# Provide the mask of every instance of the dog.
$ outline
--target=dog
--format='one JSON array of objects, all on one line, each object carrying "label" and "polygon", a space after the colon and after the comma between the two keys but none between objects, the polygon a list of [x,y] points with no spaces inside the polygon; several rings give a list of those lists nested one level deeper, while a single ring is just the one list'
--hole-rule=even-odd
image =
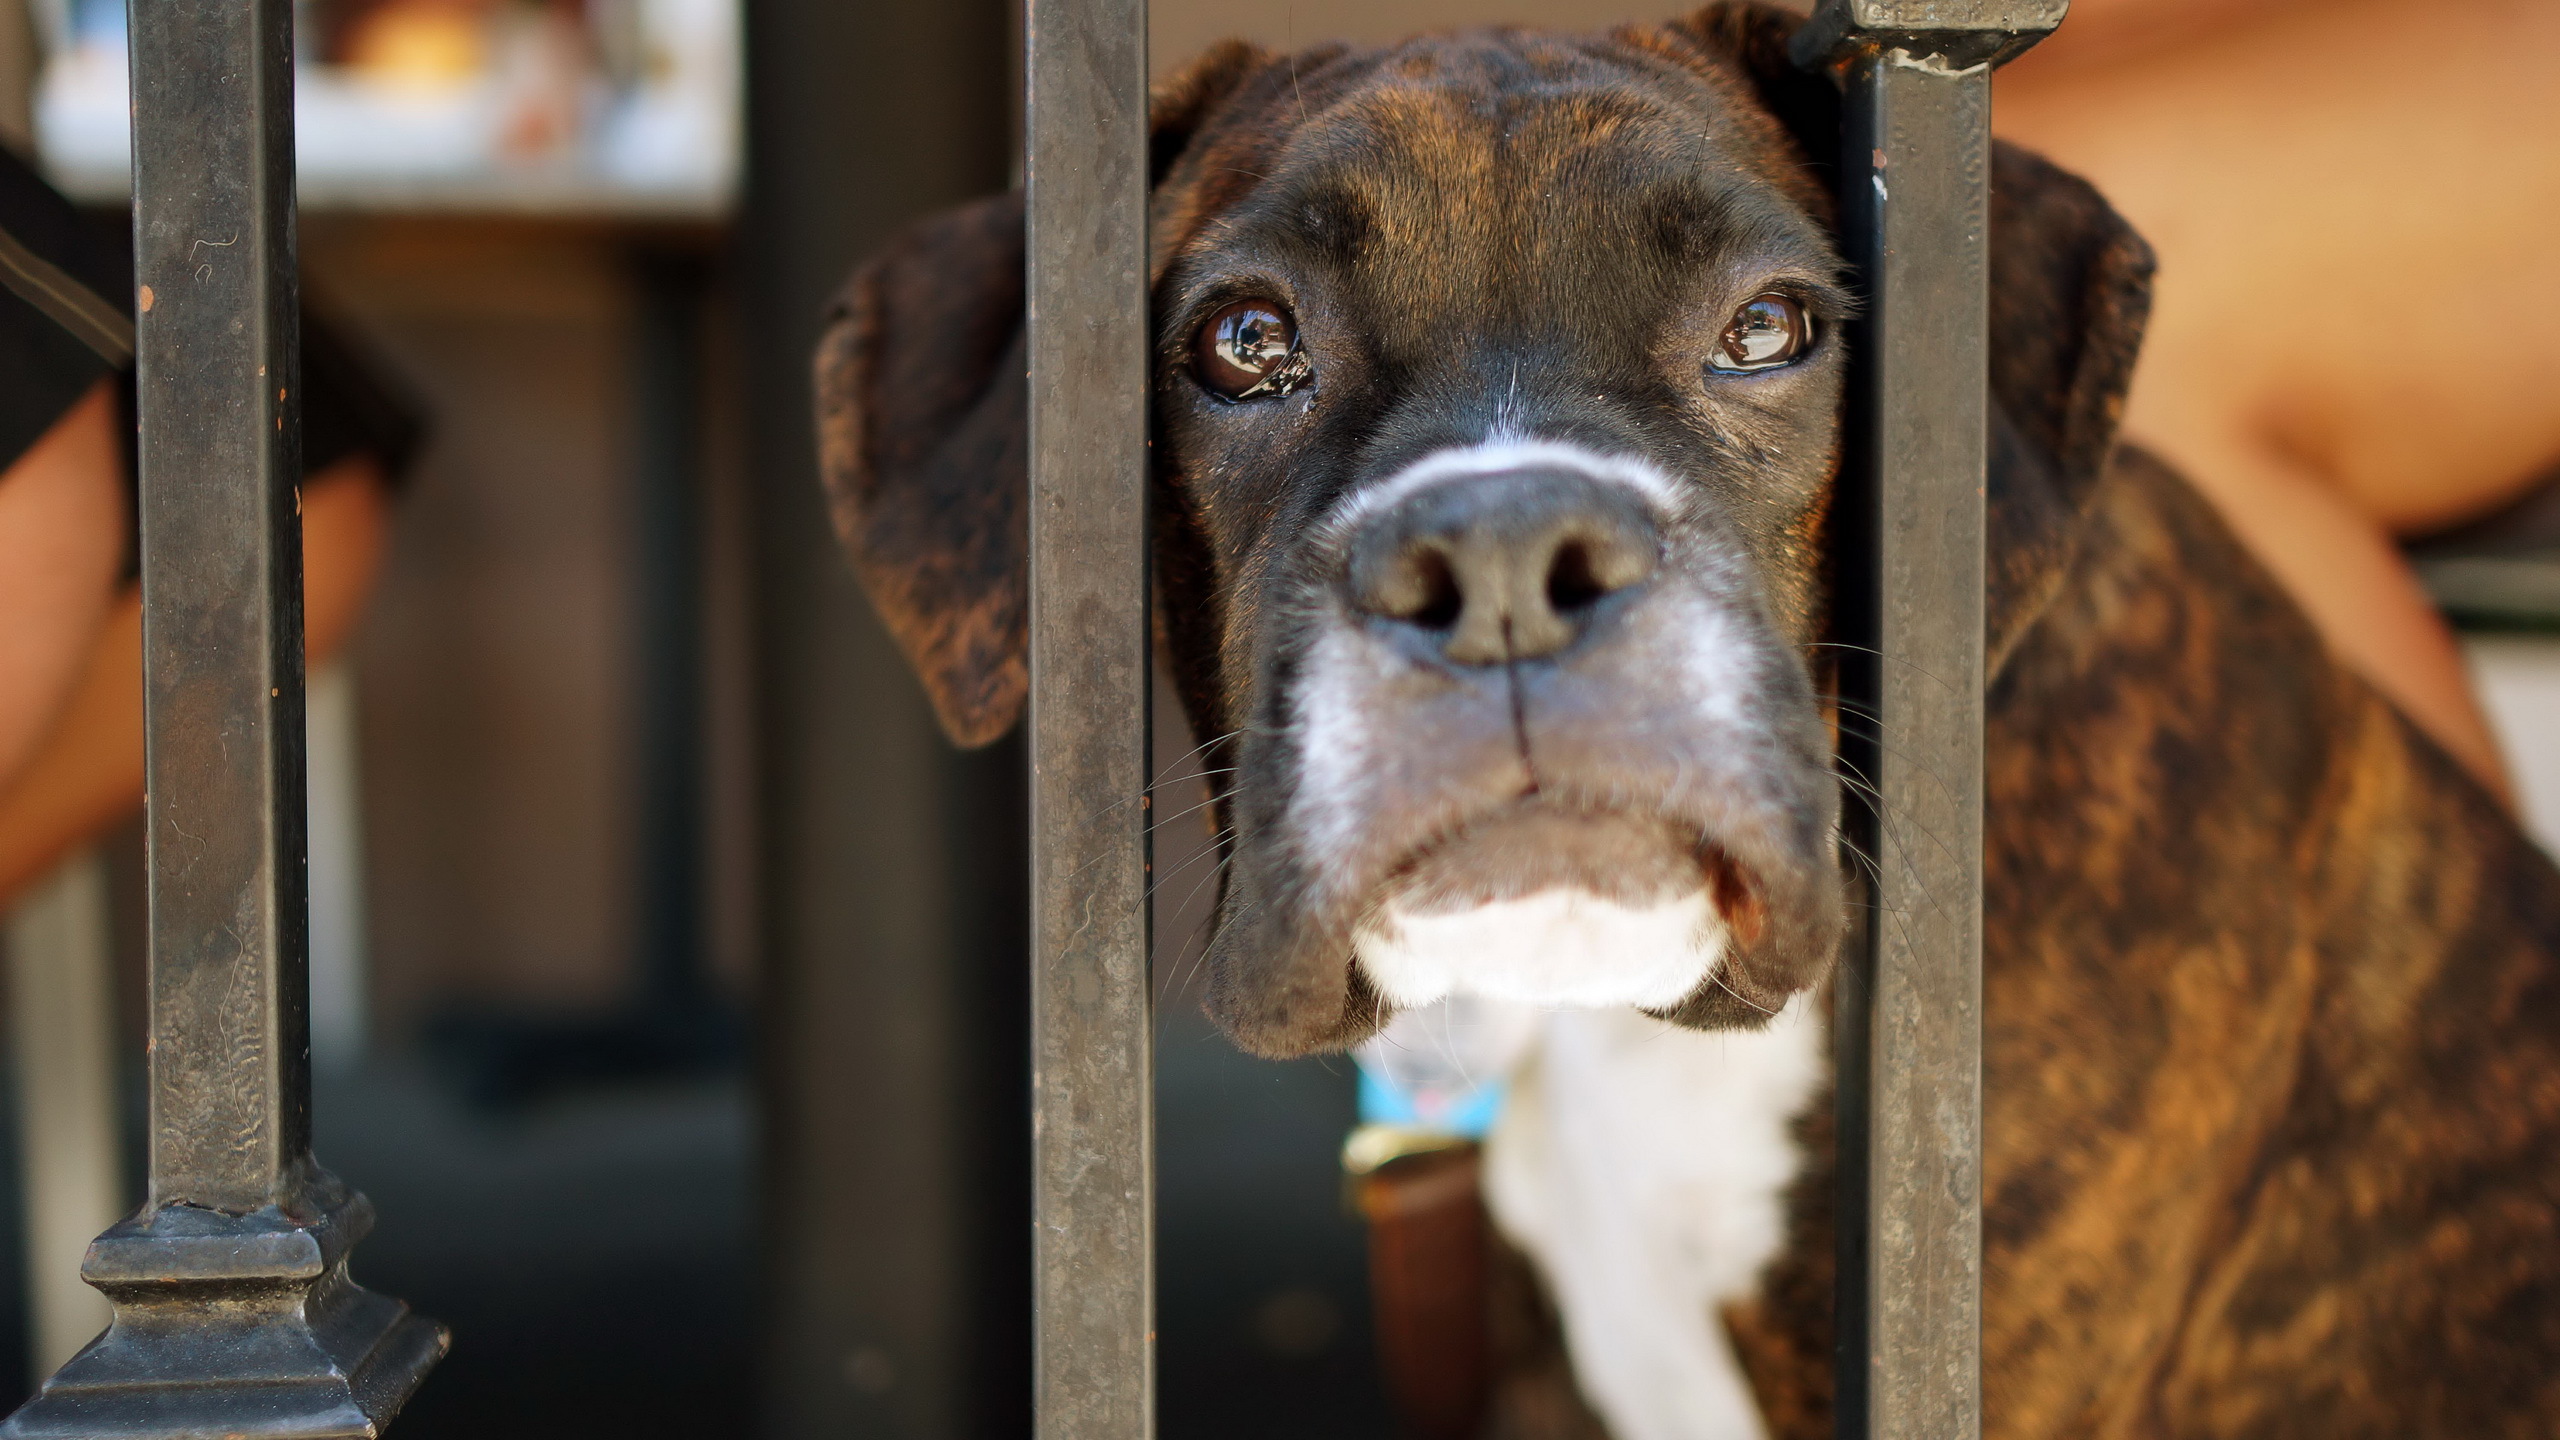
[{"label": "dog", "polygon": [[[1400,1011],[1460,992],[1554,1007],[1485,1159],[1492,1213],[1562,1315],[1575,1403],[1498,1400],[1490,1432],[1690,1440],[1831,1433],[1834,1166],[1825,987],[1847,914],[1836,756],[1833,500],[1851,317],[1828,177],[1840,126],[1837,88],[1788,64],[1785,11],[1729,2],[1672,23],[1577,37],[1501,28],[1281,57],[1230,44],[1159,89],[1152,108],[1153,504],[1160,647],[1210,757],[1223,876],[1208,960],[1211,1015],[1241,1048],[1279,1057],[1352,1046]],[[2475,783],[2325,652],[2305,621],[2182,480],[2113,435],[2148,301],[2148,251],[2091,189],[2030,155],[2000,146],[1992,163],[1983,1381],[1990,1436],[2548,1436],[2560,1418],[2560,876]],[[1017,722],[1026,695],[1023,238],[1018,194],[925,221],[855,275],[816,363],[825,483],[852,563],[957,743],[986,743]]]}]

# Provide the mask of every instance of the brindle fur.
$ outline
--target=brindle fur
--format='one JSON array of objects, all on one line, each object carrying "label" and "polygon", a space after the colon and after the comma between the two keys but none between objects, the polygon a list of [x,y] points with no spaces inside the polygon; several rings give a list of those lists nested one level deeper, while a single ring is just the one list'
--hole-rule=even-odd
[{"label": "brindle fur", "polygon": [[[967,747],[992,743],[1012,727],[1022,710],[1028,686],[1025,485],[1027,454],[1021,198],[1016,193],[963,208],[904,236],[858,275],[834,308],[818,355],[820,452],[835,524],[864,586],[923,681],[952,740]],[[970,278],[967,284],[946,283],[955,266]]]},{"label": "brindle fur", "polygon": [[[1987,742],[1985,1403],[1987,1432],[2001,1437],[2548,1437],[2560,1408],[2560,983],[2560,875],[2457,766],[2360,681],[2326,658],[2306,622],[2190,488],[2144,454],[2126,451],[2110,469],[2082,531],[2078,563],[1993,685]],[[1801,1440],[1830,1434],[1831,1156],[1827,1123],[1814,1125],[1793,1236],[1761,1305],[1728,1317],[1778,1436]]]},{"label": "brindle fur", "polygon": [[[2560,1427],[2560,1000],[2560,876],[2462,772],[2328,655],[2299,615],[2184,483],[2139,453],[2109,454],[2148,291],[2145,249],[2084,185],[2006,148],[1994,169],[1992,684],[1988,781],[1985,1397],[1992,1436],[2530,1436]],[[927,225],[856,277],[819,367],[829,482],[857,567],[959,741],[993,739],[1022,705],[1020,200],[1005,196]],[[1374,77],[1382,54],[1327,48],[1280,60],[1231,45],[1158,95],[1156,250],[1161,262],[1251,194],[1298,117]],[[1827,217],[1820,179],[1837,130],[1833,92],[1785,66],[1783,13],[1727,4],[1679,24],[1579,43],[1627,63],[1735,76],[1756,102],[1714,116],[1773,194]],[[1831,1131],[1827,1102],[1806,1115],[1793,1233],[1759,1300],[1726,1316],[1776,1436],[1830,1433]],[[1168,650],[1196,726],[1224,735],[1246,699],[1230,647],[1255,593],[1211,539],[1205,493],[1161,434],[1157,506]],[[1498,1394],[1492,1429],[1507,1440],[1599,1434],[1535,1324],[1504,1341],[1519,1363]],[[1819,504],[1769,527],[1765,571],[1789,633],[1820,634],[1828,574]],[[1317,242],[1358,244],[1365,216],[1351,204],[1310,215]],[[1436,162],[1465,160],[1456,128]]]}]

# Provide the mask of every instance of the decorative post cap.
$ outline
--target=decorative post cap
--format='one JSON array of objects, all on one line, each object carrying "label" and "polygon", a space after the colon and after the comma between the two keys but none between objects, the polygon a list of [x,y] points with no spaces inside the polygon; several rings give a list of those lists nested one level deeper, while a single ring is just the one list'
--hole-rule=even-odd
[{"label": "decorative post cap", "polygon": [[1819,69],[1870,50],[1899,50],[1918,58],[1935,59],[1957,70],[2004,63],[2033,46],[2060,25],[2068,8],[2068,0],[1824,0],[1790,41],[1790,56],[1802,68]]}]

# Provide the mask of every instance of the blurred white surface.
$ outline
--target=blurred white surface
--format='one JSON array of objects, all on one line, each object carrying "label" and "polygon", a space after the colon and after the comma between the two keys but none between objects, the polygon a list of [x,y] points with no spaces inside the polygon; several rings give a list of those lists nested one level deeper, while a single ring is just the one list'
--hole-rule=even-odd
[{"label": "blurred white surface", "polygon": [[2505,753],[2529,830],[2547,852],[2560,857],[2560,635],[2473,635],[2463,637],[2469,663]]},{"label": "blurred white surface", "polygon": [[323,1072],[345,1071],[363,1060],[370,1032],[356,687],[351,668],[341,660],[312,675],[306,690],[310,1041],[313,1065]]},{"label": "blurred white surface", "polygon": [[[612,36],[572,34],[503,9],[494,12],[480,64],[443,77],[386,76],[345,65],[303,63],[297,71],[295,104],[300,202],[312,209],[511,212],[716,220],[733,205],[739,168],[740,42],[738,0],[629,0],[597,11],[624,22]],[[78,199],[112,204],[129,194],[130,143],[127,57],[121,0],[82,0],[48,9],[52,22],[37,26],[51,47],[33,96],[33,123],[40,159],[56,185]]]},{"label": "blurred white surface", "polygon": [[9,1006],[16,1074],[31,1374],[46,1376],[104,1329],[110,1315],[106,1300],[80,1279],[80,1263],[91,1240],[124,1214],[115,1071],[115,1010],[105,870],[95,852],[81,852],[23,897],[8,917]]}]

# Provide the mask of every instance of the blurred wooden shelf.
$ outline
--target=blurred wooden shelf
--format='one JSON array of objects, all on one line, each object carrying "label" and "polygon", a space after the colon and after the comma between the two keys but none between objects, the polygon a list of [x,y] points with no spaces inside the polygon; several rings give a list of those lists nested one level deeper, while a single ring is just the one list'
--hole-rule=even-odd
[{"label": "blurred wooden shelf", "polygon": [[2560,470],[2554,470],[2501,511],[2413,543],[2408,553],[2429,593],[2458,627],[2468,630],[2560,632]]},{"label": "blurred wooden shelf", "polygon": [[[588,173],[491,171],[448,175],[306,175],[298,181],[299,207],[310,213],[364,213],[672,223],[718,223],[734,212],[735,186],[640,186]],[[124,205],[130,194],[125,171],[48,167],[48,177],[65,195],[82,204]]]},{"label": "blurred wooden shelf", "polygon": [[2527,631],[2560,633],[2560,550],[2536,553],[2427,557],[2417,559],[2418,573],[2437,603],[2460,629],[2480,631]]}]

